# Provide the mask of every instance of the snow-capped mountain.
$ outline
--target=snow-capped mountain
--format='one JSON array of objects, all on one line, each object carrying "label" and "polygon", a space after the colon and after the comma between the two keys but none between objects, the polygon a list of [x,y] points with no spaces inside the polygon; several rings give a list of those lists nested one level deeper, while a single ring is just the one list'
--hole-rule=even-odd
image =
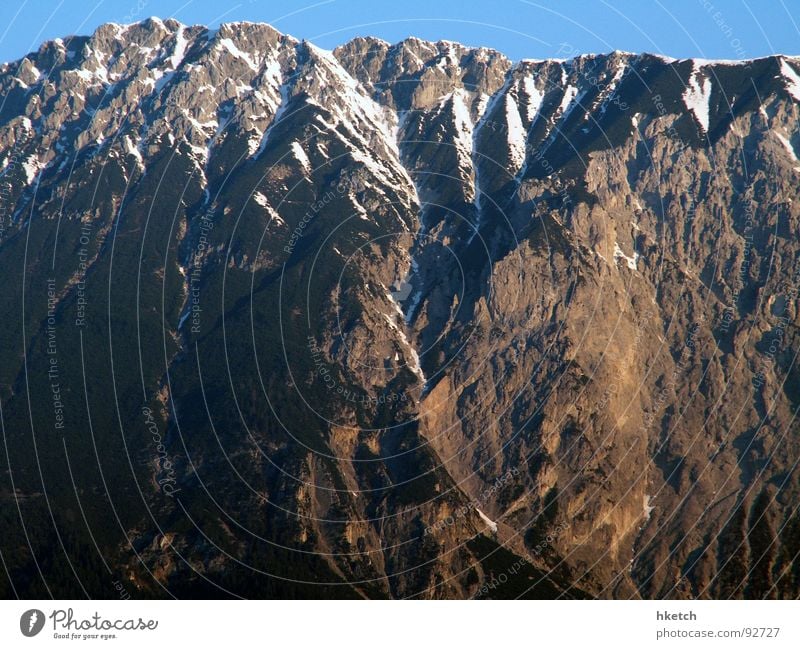
[{"label": "snow-capped mountain", "polygon": [[7,317],[0,375],[6,454],[0,505],[7,536],[0,547],[12,582],[27,596],[108,596],[116,579],[147,596],[475,597],[798,597],[798,532],[798,349],[800,59],[782,55],[742,62],[687,60],[621,52],[557,60],[511,62],[499,52],[446,41],[355,39],[330,53],[259,23],[229,23],[215,30],[152,18],[134,25],[103,25],[91,37],[65,37],[0,68],[0,267],[7,279],[0,294]]}]

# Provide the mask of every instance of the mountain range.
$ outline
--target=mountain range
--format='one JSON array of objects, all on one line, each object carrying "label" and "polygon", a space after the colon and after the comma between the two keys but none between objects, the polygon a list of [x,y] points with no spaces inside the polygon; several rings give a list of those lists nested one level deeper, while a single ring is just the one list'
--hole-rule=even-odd
[{"label": "mountain range", "polygon": [[0,305],[5,315],[0,360],[0,509],[3,597],[88,597],[539,598],[795,598],[800,596],[800,438],[795,417],[800,402],[798,281],[800,277],[800,58],[780,55],[748,61],[679,60],[626,52],[513,62],[499,52],[446,41],[355,39],[329,52],[258,23],[228,23],[215,30],[154,18],[132,25],[103,24],[93,35],[57,39],[0,69]]}]

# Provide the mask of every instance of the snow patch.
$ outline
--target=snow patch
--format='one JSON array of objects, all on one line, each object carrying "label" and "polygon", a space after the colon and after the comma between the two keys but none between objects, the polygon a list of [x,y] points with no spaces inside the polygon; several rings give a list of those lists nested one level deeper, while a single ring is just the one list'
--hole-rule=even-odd
[{"label": "snow patch", "polygon": [[249,54],[239,49],[230,38],[224,38],[218,41],[218,46],[226,50],[236,58],[243,60],[254,72],[257,72],[259,68],[257,64]]},{"label": "snow patch", "polygon": [[498,533],[498,525],[487,516],[479,509],[476,508],[476,510],[481,519],[483,520],[493,533]]},{"label": "snow patch", "polygon": [[474,200],[475,190],[472,182],[473,172],[473,125],[467,105],[467,98],[464,89],[456,89],[441,102],[439,110],[442,110],[449,100],[452,106],[453,122],[456,133],[454,141],[458,163],[459,176],[468,186],[467,193],[468,200]]},{"label": "snow patch", "polygon": [[572,109],[574,102],[578,95],[578,90],[575,86],[570,85],[566,89],[559,106],[559,110],[564,117],[566,117]]},{"label": "snow patch", "polygon": [[441,44],[445,44],[447,48],[445,53],[437,60],[436,67],[446,73],[449,67],[459,68],[453,51],[453,44],[446,41],[440,41]]},{"label": "snow patch", "polygon": [[[154,85],[154,90],[156,94],[160,93],[162,89],[166,86],[175,75],[174,71],[164,73],[163,71],[159,70],[154,73],[153,81]],[[149,78],[148,81],[152,81]]]},{"label": "snow patch", "polygon": [[124,135],[123,141],[125,146],[125,150],[136,159],[138,167],[143,171],[145,170],[145,167],[142,155],[139,149],[128,135]]},{"label": "snow patch", "polygon": [[491,96],[484,93],[481,93],[478,99],[476,110],[477,115],[477,119],[480,120],[484,114],[491,100]]},{"label": "snow patch", "polygon": [[477,150],[477,138],[483,127],[491,118],[494,113],[495,106],[507,93],[510,86],[511,78],[490,98],[478,123],[474,128],[470,144],[471,150],[471,164],[474,170],[473,201],[477,216],[474,230],[467,243],[468,246],[478,233],[482,223],[481,197],[482,193],[480,187],[480,170],[479,166],[475,161],[475,153]]},{"label": "snow patch", "polygon": [[517,103],[511,94],[506,94],[506,101],[507,136],[509,151],[509,157],[515,173],[522,167],[526,157],[526,138],[527,134],[521,119]]},{"label": "snow patch", "polygon": [[252,158],[258,151],[261,145],[263,133],[259,132],[255,132],[249,136],[248,141],[247,139],[248,157]]},{"label": "snow patch", "polygon": [[618,263],[621,259],[625,261],[629,269],[633,270],[637,270],[637,263],[639,258],[639,254],[635,252],[633,257],[629,257],[623,252],[618,243],[615,240],[613,258]]},{"label": "snow patch", "polygon": [[798,161],[798,157],[789,139],[776,131],[771,132],[777,137],[791,157],[794,161]]},{"label": "snow patch", "polygon": [[[795,162],[799,162],[797,154],[794,148],[788,138],[777,132],[772,131],[783,145],[790,156]],[[800,172],[800,166],[796,166],[792,168],[796,172]]]},{"label": "snow patch", "polygon": [[700,78],[696,70],[693,70],[687,86],[684,91],[683,96],[684,103],[693,114],[701,126],[704,132],[708,133],[709,123],[709,102],[711,94],[711,79],[708,77]]},{"label": "snow patch", "polygon": [[536,88],[534,78],[530,76],[526,76],[523,80],[523,90],[527,100],[525,104],[526,116],[529,122],[532,123],[538,114],[545,94]]},{"label": "snow patch", "polygon": [[279,93],[281,98],[280,103],[273,109],[275,110],[273,118],[267,128],[260,137],[256,147],[256,140],[257,136],[252,136],[248,141],[248,149],[252,158],[257,158],[262,154],[268,143],[269,136],[274,128],[281,120],[287,108],[290,99],[288,85],[282,84],[279,89]]},{"label": "snow patch", "polygon": [[425,385],[427,380],[421,366],[419,356],[416,350],[408,339],[402,325],[398,325],[397,317],[402,324],[405,320],[401,307],[391,292],[384,288],[387,298],[395,311],[395,318],[385,313],[384,316],[391,328],[397,332],[402,343],[407,350],[410,358],[406,360],[406,365],[420,380]]},{"label": "snow patch", "polygon": [[787,85],[787,91],[793,96],[795,100],[800,101],[800,76],[788,63],[785,59],[781,59],[781,73],[785,78]]},{"label": "snow patch", "polygon": [[271,218],[273,220],[279,224],[285,224],[285,222],[275,209],[270,205],[268,199],[260,192],[256,191],[253,195],[254,202],[263,208]]},{"label": "snow patch", "polygon": [[655,508],[650,505],[651,499],[650,495],[645,494],[643,497],[643,512],[645,520],[650,520],[651,515]]},{"label": "snow patch", "polygon": [[370,217],[367,211],[359,202],[355,195],[351,191],[348,195],[348,197],[354,207],[355,211],[360,219],[367,221],[370,221]]},{"label": "snow patch", "polygon": [[[605,86],[600,94],[600,100],[598,112],[601,116],[605,114],[609,104],[614,98],[620,82],[625,75],[628,67],[626,63],[624,63],[617,65],[613,77]],[[590,119],[588,113],[585,118],[586,120]]]},{"label": "snow patch", "polygon": [[40,172],[45,166],[44,164],[40,162],[37,156],[33,154],[26,159],[22,166],[26,176],[26,181],[27,185],[32,184]]},{"label": "snow patch", "polygon": [[175,37],[175,47],[172,55],[168,60],[173,69],[177,69],[184,58],[189,42],[185,37],[185,28],[182,24],[177,31]]},{"label": "snow patch", "polygon": [[293,141],[290,146],[290,148],[294,156],[308,173],[311,169],[311,164],[309,159],[306,153],[298,141]]}]

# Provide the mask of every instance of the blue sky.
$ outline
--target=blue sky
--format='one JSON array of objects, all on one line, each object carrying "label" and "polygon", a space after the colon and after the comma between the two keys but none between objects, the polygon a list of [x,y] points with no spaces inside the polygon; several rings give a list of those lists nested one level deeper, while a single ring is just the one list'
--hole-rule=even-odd
[{"label": "blue sky", "polygon": [[0,61],[14,60],[37,48],[42,41],[71,34],[88,34],[104,22],[134,22],[152,15],[175,18],[187,24],[200,23],[215,26],[222,22],[241,20],[269,22],[282,31],[329,49],[355,36],[371,34],[394,43],[410,35],[432,40],[444,39],[497,48],[513,59],[527,58],[568,57],[578,53],[616,50],[657,52],[681,58],[690,56],[717,59],[751,58],[775,53],[800,54],[800,0],[390,0],[58,0],[2,0],[0,7]]}]

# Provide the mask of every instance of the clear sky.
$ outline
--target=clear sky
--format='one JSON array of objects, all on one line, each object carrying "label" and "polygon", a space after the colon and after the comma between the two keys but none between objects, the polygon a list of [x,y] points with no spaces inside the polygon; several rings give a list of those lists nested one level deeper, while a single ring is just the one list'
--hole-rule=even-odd
[{"label": "clear sky", "polygon": [[272,23],[277,29],[329,49],[357,35],[374,35],[393,43],[412,34],[429,40],[452,39],[469,45],[485,45],[502,51],[512,59],[557,57],[568,58],[574,54],[618,49],[635,52],[652,51],[680,58],[736,59],[763,56],[775,53],[800,54],[800,0],[336,0],[0,0],[0,61],[14,60],[37,48],[42,41],[71,34],[89,34],[102,22],[134,22],[152,16],[173,17],[184,23],[216,26],[221,22],[244,20]]}]

